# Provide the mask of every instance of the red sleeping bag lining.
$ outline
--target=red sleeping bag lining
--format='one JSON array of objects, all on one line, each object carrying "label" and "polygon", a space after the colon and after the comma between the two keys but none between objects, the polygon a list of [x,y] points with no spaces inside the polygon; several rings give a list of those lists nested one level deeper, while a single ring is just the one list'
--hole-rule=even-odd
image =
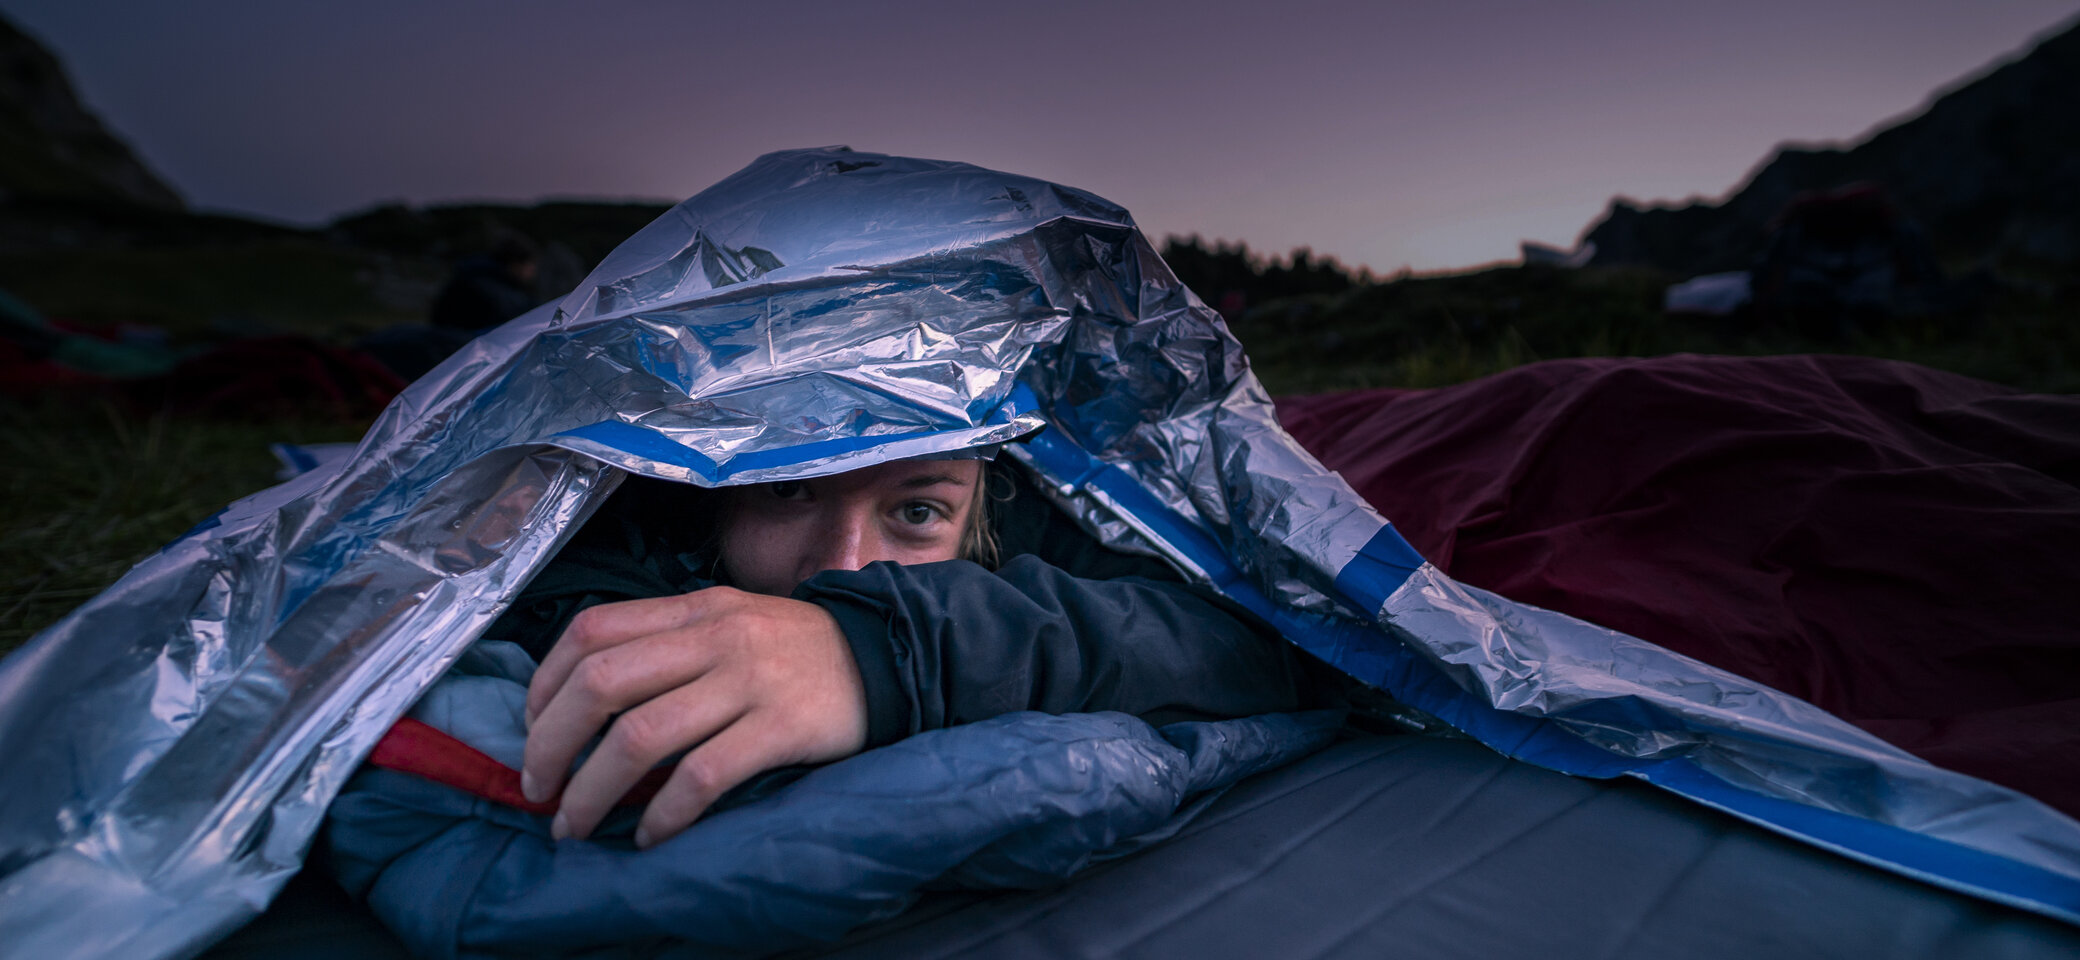
[{"label": "red sleeping bag lining", "polygon": [[1900,362],[1844,357],[1675,357],[1647,359],[1573,359],[1538,363],[1458,386],[1429,390],[1375,390],[1278,400],[1285,428],[1381,511],[1425,557],[1458,580],[1645,639],[1806,699],[1933,763],[2022,790],[2074,816],[2080,809],[2080,397],[2036,395]]}]

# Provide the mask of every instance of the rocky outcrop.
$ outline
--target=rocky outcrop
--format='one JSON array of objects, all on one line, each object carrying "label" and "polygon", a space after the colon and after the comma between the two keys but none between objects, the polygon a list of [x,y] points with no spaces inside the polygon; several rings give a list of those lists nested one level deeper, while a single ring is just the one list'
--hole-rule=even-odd
[{"label": "rocky outcrop", "polygon": [[1622,198],[1582,238],[1595,244],[1594,264],[1647,264],[1685,275],[1746,268],[1762,248],[1774,217],[1798,194],[1862,181],[1880,184],[1901,210],[1923,226],[1944,258],[2080,266],[2080,25],[2041,41],[2030,53],[1938,96],[1922,113],[1847,148],[1784,147],[1723,202],[1649,208]]},{"label": "rocky outcrop", "polygon": [[12,23],[0,17],[0,200],[63,201],[128,204],[173,211],[185,206],[180,196],[141,162],[126,144],[114,136],[81,104],[56,57]]}]

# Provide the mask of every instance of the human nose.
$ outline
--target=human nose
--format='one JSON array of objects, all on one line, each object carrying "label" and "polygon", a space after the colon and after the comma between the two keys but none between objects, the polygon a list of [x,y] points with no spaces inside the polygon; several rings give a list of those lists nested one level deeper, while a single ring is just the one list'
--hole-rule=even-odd
[{"label": "human nose", "polygon": [[825,570],[857,570],[878,559],[873,518],[866,509],[853,508],[841,511],[832,519],[828,532],[822,540],[823,548],[810,557],[809,569],[803,571],[804,578]]}]

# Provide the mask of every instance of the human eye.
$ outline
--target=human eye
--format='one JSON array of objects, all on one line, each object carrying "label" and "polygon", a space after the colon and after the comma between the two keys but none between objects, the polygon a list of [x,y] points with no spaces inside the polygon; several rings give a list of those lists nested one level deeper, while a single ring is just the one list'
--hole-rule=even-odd
[{"label": "human eye", "polygon": [[775,499],[786,501],[808,500],[808,490],[806,485],[800,481],[788,480],[767,483],[767,491]]},{"label": "human eye", "polygon": [[923,526],[928,525],[947,516],[943,508],[926,501],[911,501],[901,505],[897,512],[897,517],[905,523],[915,526]]}]

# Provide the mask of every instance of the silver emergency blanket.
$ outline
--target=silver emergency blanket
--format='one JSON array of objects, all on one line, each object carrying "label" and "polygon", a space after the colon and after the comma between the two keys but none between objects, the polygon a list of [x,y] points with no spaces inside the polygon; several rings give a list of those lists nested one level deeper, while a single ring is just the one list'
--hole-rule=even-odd
[{"label": "silver emergency blanket", "polygon": [[[2013,791],[1931,767],[1802,702],[1629,637],[1463,587],[1406,553],[1385,521],[1280,430],[1267,397],[1219,317],[1179,284],[1122,208],[1079,190],[964,165],[830,149],[774,153],[670,211],[615,250],[572,294],[486,334],[404,392],[351,456],[241,501],[150,559],[0,665],[0,941],[18,957],[179,956],[199,949],[259,912],[298,866],[331,797],[381,736],[458,656],[628,472],[708,486],[831,474],[885,461],[1004,445],[1051,484],[1063,507],[1110,544],[1160,555],[1270,616],[1302,647],[1521,758],[1590,774],[1631,773],[1853,855],[2071,920],[2079,914],[2080,825]],[[1864,824],[2027,877],[2020,895],[1802,826],[1777,808]]]}]

